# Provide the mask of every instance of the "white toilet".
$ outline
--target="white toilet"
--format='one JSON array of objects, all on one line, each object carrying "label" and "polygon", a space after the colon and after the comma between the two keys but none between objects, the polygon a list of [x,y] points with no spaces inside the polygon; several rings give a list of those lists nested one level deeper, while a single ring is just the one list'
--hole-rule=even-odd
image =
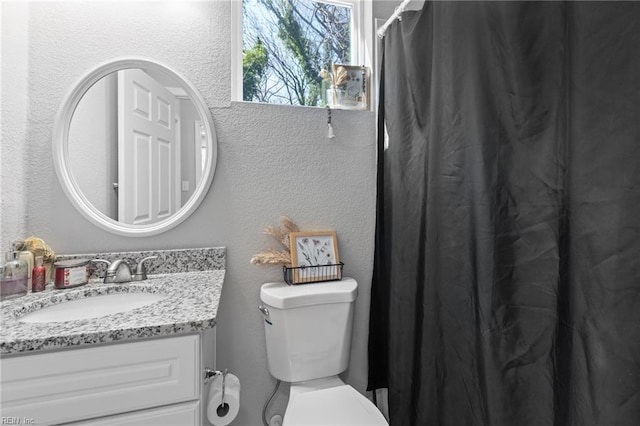
[{"label": "white toilet", "polygon": [[357,282],[349,278],[338,281],[288,286],[284,283],[266,283],[261,288],[260,297],[263,303],[260,308],[264,316],[268,365],[272,377],[291,383],[289,400],[283,419],[283,426],[317,425],[328,426],[348,426],[352,425],[369,426],[388,425],[384,417],[373,403],[337,376],[348,367],[353,319],[353,307],[357,294]]}]

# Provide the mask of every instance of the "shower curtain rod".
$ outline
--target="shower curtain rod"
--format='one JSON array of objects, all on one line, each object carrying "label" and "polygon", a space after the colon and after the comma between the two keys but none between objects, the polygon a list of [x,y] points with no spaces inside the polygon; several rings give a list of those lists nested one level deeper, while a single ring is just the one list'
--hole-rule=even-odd
[{"label": "shower curtain rod", "polygon": [[395,8],[394,12],[389,18],[377,31],[378,37],[383,38],[385,34],[387,29],[395,19],[401,20],[401,15],[404,10],[411,0],[403,0],[401,4]]}]

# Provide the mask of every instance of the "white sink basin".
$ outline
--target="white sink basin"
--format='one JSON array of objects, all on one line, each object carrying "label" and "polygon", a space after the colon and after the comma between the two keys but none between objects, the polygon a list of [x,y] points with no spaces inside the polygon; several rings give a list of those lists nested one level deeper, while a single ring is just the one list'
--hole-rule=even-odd
[{"label": "white sink basin", "polygon": [[28,314],[19,319],[20,322],[31,323],[42,323],[63,322],[75,320],[95,318],[127,311],[146,306],[164,299],[168,296],[162,294],[148,293],[116,293],[118,294],[99,295],[61,303],[43,308]]}]

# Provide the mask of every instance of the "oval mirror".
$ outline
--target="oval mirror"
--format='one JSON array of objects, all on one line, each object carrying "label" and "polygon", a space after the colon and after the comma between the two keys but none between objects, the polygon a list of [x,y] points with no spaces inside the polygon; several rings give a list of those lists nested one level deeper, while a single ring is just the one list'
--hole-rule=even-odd
[{"label": "oval mirror", "polygon": [[53,135],[53,148],[55,169],[63,189],[74,206],[87,218],[99,227],[117,234],[131,236],[146,236],[158,234],[174,227],[191,215],[205,197],[213,178],[217,155],[217,141],[212,117],[203,99],[192,84],[170,68],[155,61],[138,58],[124,58],[102,64],[85,75],[65,98],[55,120]]}]

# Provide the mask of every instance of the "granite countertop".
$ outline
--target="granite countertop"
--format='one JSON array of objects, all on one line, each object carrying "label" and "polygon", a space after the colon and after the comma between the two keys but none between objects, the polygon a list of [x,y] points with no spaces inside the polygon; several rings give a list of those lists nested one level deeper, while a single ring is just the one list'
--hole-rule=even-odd
[{"label": "granite countertop", "polygon": [[[81,346],[187,333],[198,332],[214,327],[225,273],[224,269],[202,271],[166,273],[148,276],[148,280],[118,284],[105,284],[93,277],[87,285],[61,290],[52,288],[0,303],[0,355],[24,354],[28,352]],[[143,307],[127,311],[95,318],[53,323],[26,323],[18,321],[20,317],[50,305],[82,298],[117,293],[128,293],[132,292],[155,293],[164,294],[166,298]]]}]

